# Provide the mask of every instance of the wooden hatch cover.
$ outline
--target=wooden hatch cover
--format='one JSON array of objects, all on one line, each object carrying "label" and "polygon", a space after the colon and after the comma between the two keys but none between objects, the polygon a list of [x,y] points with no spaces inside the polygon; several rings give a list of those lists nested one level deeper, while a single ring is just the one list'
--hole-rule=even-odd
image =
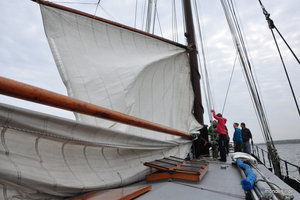
[{"label": "wooden hatch cover", "polygon": [[67,200],[130,200],[135,198],[139,196],[152,189],[152,186],[150,185],[141,185],[143,186],[138,186],[126,187],[115,189],[105,190],[90,192],[79,196],[73,197],[66,199]]},{"label": "wooden hatch cover", "polygon": [[152,168],[157,169],[157,171],[146,176],[145,178],[147,181],[151,181],[163,179],[167,179],[171,178],[187,180],[192,181],[196,181],[194,182],[200,181],[207,171],[209,164],[209,162],[204,160],[186,160],[179,158],[171,156],[171,157],[164,158],[162,159],[144,163],[144,165]]}]

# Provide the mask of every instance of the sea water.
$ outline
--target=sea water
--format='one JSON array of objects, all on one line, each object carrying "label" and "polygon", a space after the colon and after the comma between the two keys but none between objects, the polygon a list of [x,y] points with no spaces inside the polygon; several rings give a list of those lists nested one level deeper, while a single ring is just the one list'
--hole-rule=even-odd
[{"label": "sea water", "polygon": [[[278,152],[280,158],[298,166],[300,166],[300,143],[289,143],[285,144],[275,144],[275,146]],[[300,173],[296,168],[289,165],[288,166],[288,170],[289,176],[291,176],[297,178],[299,181],[300,179]],[[281,162],[281,168],[282,174],[286,175],[285,163],[283,162]],[[264,148],[262,149],[267,150],[267,147],[264,145],[260,145],[262,144],[258,145],[259,148]],[[266,158],[265,156],[266,166],[269,167],[268,160],[267,156]],[[260,159],[262,161],[263,161],[261,156]],[[261,151],[260,154],[261,155]]]}]

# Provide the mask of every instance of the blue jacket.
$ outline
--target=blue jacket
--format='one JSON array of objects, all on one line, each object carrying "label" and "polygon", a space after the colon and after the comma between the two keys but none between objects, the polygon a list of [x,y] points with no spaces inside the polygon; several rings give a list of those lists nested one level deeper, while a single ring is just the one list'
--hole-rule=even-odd
[{"label": "blue jacket", "polygon": [[235,144],[243,141],[242,137],[242,133],[240,129],[239,128],[235,128],[234,135],[233,136],[233,140]]}]

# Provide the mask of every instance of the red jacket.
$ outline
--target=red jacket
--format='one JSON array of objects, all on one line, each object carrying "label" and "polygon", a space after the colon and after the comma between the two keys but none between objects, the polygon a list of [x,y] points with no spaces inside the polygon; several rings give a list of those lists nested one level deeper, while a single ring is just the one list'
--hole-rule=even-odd
[{"label": "red jacket", "polygon": [[225,129],[225,125],[227,121],[227,119],[222,117],[217,116],[214,111],[212,111],[213,115],[213,116],[217,121],[218,119],[217,130],[218,134],[227,134],[226,127]]}]

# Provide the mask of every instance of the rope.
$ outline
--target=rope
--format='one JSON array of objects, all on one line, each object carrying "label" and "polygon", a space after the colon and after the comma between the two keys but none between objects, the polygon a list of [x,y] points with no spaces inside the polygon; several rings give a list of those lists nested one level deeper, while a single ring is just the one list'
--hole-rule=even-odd
[{"label": "rope", "polygon": [[176,5],[175,0],[173,0],[172,3],[172,30],[173,40],[177,42],[178,42],[178,31],[177,22],[177,18]]},{"label": "rope", "polygon": [[226,96],[225,94],[225,98],[222,110],[222,114],[224,115],[224,111],[227,100],[228,95],[231,84],[232,79],[236,63],[238,55],[238,53],[237,51],[235,58],[231,74],[229,82],[227,89]]},{"label": "rope", "polygon": [[[201,17],[200,18],[197,2],[198,1],[194,0],[194,7],[196,11],[196,18],[199,36],[200,39],[201,53],[203,61],[201,62],[200,58],[198,57],[199,62],[200,66],[201,74],[206,74],[205,75],[202,79],[205,98],[206,98],[207,110],[211,110],[215,107],[214,106],[211,89],[208,72],[207,68],[207,64],[203,39],[203,35],[201,29],[201,25],[200,21]],[[212,116],[210,112],[208,112],[208,116],[211,122],[212,119]],[[204,69],[204,73],[203,72]]]},{"label": "rope", "polygon": [[98,1],[95,11],[94,16],[96,16],[97,11],[100,4],[100,1],[102,0],[98,0]]},{"label": "rope", "polygon": [[141,14],[142,18],[142,25],[141,30],[144,30],[145,21],[146,9],[146,1],[148,0],[144,0],[144,2],[142,12]]},{"label": "rope", "polygon": [[72,2],[58,1],[50,1],[54,3],[70,4],[80,4],[91,5],[95,5],[98,3],[86,2]]},{"label": "rope", "polygon": [[199,187],[192,185],[187,184],[185,183],[174,181],[172,181],[172,183],[181,185],[197,189],[202,190],[208,191],[211,192],[220,194],[225,195],[239,199],[245,199],[245,196],[231,193],[220,191],[212,189],[205,188],[203,187]]},{"label": "rope", "polygon": [[154,34],[155,28],[155,24],[157,12],[157,0],[155,0],[154,5],[153,21],[153,25],[152,34]]},{"label": "rope", "polygon": [[224,11],[235,45],[240,58],[240,60],[247,86],[256,112],[260,126],[262,130],[264,137],[267,142],[271,143],[274,148],[273,140],[271,136],[268,122],[264,108],[257,85],[255,80],[250,62],[245,43],[239,23],[237,17],[235,9],[232,0],[221,0]]},{"label": "rope", "polygon": [[163,34],[160,21],[159,16],[157,8],[156,10],[157,20],[158,22],[161,35],[162,38],[163,36]]},{"label": "rope", "polygon": [[279,47],[277,40],[274,33],[273,29],[275,29],[287,46],[299,64],[300,64],[300,62],[299,60],[289,45],[284,38],[275,25],[273,20],[270,17],[270,15],[265,8],[262,3],[261,0],[258,0],[260,4],[266,19],[268,23],[270,29],[278,52],[284,69],[286,77],[288,81],[289,86],[292,93],[293,98],[298,112],[299,117],[300,115],[300,111],[299,107],[295,94],[293,87],[291,83],[289,75],[287,71],[286,66],[283,59],[282,54]]},{"label": "rope", "polygon": [[138,0],[136,0],[135,11],[134,25],[134,28],[136,28],[137,16],[137,10],[138,4]]}]

